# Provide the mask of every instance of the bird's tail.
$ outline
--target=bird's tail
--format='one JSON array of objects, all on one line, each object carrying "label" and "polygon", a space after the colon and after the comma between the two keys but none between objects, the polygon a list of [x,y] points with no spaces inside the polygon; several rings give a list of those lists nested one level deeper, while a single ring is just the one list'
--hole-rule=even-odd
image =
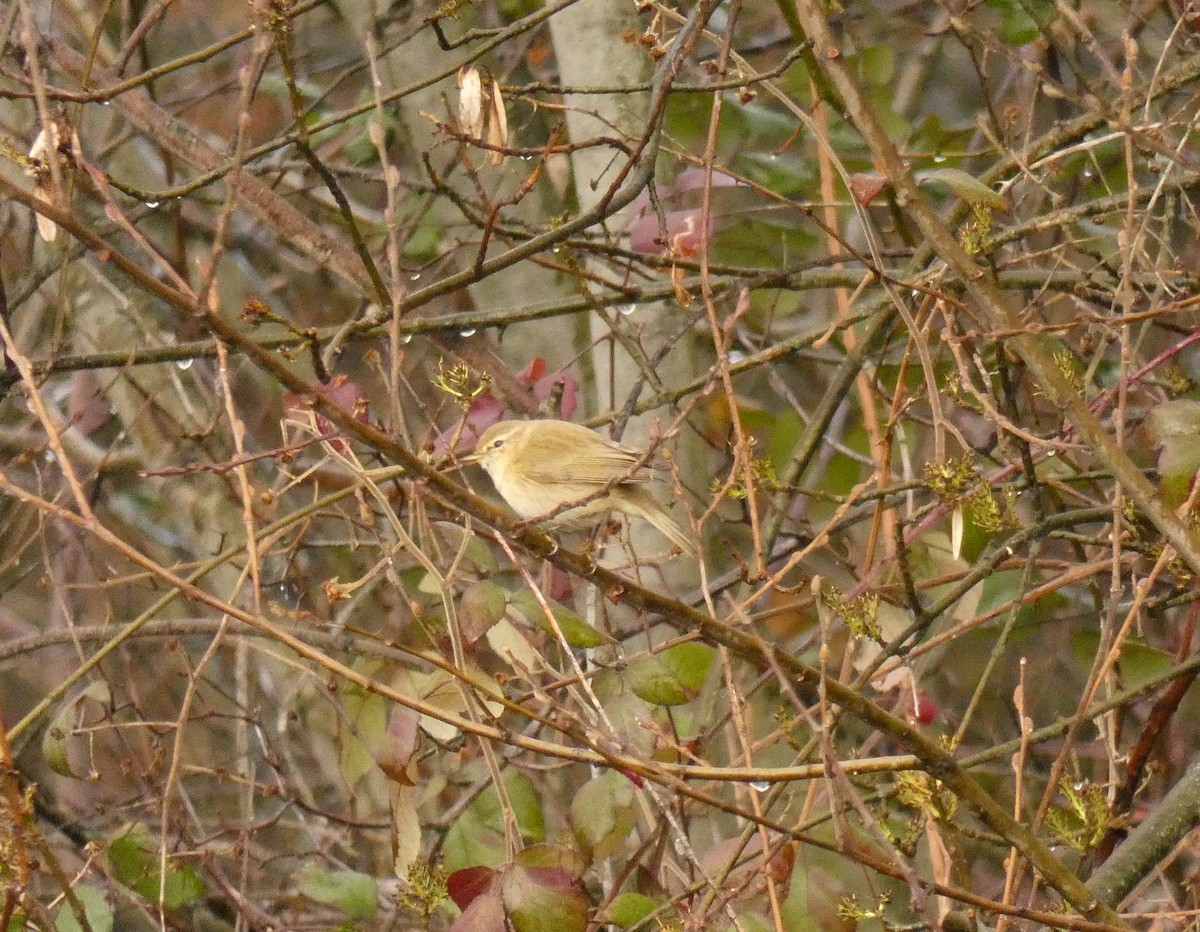
[{"label": "bird's tail", "polygon": [[696,545],[661,507],[645,489],[628,485],[623,488],[627,494],[627,500],[636,510],[638,515],[643,518],[685,553],[696,555],[697,551]]}]

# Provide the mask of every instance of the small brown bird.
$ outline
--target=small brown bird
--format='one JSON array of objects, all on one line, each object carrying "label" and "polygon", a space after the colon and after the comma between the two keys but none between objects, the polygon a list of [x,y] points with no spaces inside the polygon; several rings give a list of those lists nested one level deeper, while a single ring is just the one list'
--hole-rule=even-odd
[{"label": "small brown bird", "polygon": [[[695,553],[695,546],[641,484],[653,478],[645,471],[633,469],[642,455],[639,451],[610,442],[591,430],[569,422],[551,419],[528,421],[500,421],[485,431],[468,461],[480,464],[488,473],[500,495],[519,516],[528,519],[543,516],[568,503],[596,497],[547,521],[549,528],[583,529],[594,525],[611,510],[646,520],[684,552]],[[602,496],[595,494],[609,486]]]}]

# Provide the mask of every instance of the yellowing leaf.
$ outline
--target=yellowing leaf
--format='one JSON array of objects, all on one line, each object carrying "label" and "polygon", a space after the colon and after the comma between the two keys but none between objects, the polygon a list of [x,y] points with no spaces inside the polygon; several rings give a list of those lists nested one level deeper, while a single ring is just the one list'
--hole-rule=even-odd
[{"label": "yellowing leaf", "polygon": [[1008,213],[1008,203],[1004,196],[986,184],[961,169],[946,167],[920,173],[917,177],[920,184],[935,182],[943,184],[964,201],[972,205],[982,205],[1003,213]]}]

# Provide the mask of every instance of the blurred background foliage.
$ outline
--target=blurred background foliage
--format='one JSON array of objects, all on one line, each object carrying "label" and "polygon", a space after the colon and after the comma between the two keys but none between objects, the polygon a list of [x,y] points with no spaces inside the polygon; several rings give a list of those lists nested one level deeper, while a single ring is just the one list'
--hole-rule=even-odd
[{"label": "blurred background foliage", "polygon": [[[253,2],[8,2],[0,14],[0,208],[5,362],[0,418],[1,924],[11,929],[571,929],[1190,928],[1196,920],[1193,765],[1197,550],[1166,543],[1163,519],[1125,496],[1135,466],[1188,526],[1197,465],[1196,128],[1200,13],[1183,0],[833,4],[779,2],[257,0]],[[655,454],[655,493],[700,545],[700,559],[673,551],[651,528],[613,523],[554,552],[506,517],[485,477],[455,463],[497,419],[558,416]],[[1126,457],[1085,439],[1028,354],[1042,352]],[[994,282],[1016,326],[997,326],[971,288]],[[968,265],[930,238],[917,199],[953,237]],[[844,93],[849,85],[900,157],[895,164]],[[1138,832],[1156,814],[1179,829]]]}]

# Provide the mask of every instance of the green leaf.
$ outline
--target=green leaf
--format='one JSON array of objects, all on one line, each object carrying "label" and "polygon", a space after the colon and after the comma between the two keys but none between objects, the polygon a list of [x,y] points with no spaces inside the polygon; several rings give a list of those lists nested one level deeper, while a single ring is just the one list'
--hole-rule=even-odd
[{"label": "green leaf", "polygon": [[485,580],[473,583],[466,588],[461,597],[458,608],[460,626],[465,640],[469,644],[473,644],[505,615],[508,604],[508,594],[502,587]]},{"label": "green leaf", "polygon": [[415,262],[429,262],[436,258],[442,237],[441,227],[430,221],[426,220],[418,224],[402,248],[405,259]]},{"label": "green leaf", "polygon": [[[92,932],[110,932],[113,928],[113,912],[102,890],[97,886],[90,884],[80,884],[74,887],[73,891],[81,906]],[[64,901],[57,911],[54,929],[58,932],[82,932],[82,928],[70,904]]]},{"label": "green leaf", "polygon": [[[498,795],[493,787],[488,787],[450,827],[444,847],[443,869],[449,873],[474,866],[499,867],[504,861],[506,853],[504,841],[504,821]],[[545,838],[545,818],[541,799],[532,780],[522,773],[510,771],[504,775],[506,794],[513,810],[521,836],[525,841],[540,842]]]},{"label": "green leaf", "polygon": [[375,880],[366,874],[347,870],[327,870],[311,864],[303,866],[299,878],[299,887],[302,894],[310,899],[338,909],[352,919],[358,920],[371,918],[376,913],[378,892]]},{"label": "green leaf", "polygon": [[354,128],[358,133],[345,146],[344,152],[350,162],[357,165],[374,165],[380,162],[379,150],[371,136],[370,124],[374,121],[378,121],[386,148],[392,144],[396,135],[398,121],[390,116],[385,115],[381,121],[380,116],[376,111],[363,115],[349,122],[345,128]]},{"label": "green leaf", "polygon": [[628,685],[635,695],[651,704],[665,706],[683,705],[695,698],[704,682],[712,662],[713,654],[712,649],[691,641],[671,647],[659,654],[640,658],[632,663],[627,672]]},{"label": "green leaf", "polygon": [[769,436],[765,454],[769,461],[775,466],[777,470],[789,462],[802,434],[803,423],[795,412],[789,409],[782,412],[776,418]]},{"label": "green leaf", "polygon": [[577,854],[559,846],[539,845],[526,849],[518,854],[514,863],[504,871],[501,890],[505,911],[516,932],[584,932],[588,922],[588,904],[581,885],[581,866]]},{"label": "green leaf", "polygon": [[[573,648],[591,648],[613,642],[611,638],[591,626],[579,615],[568,608],[552,600],[547,600],[552,614],[568,644]],[[511,596],[510,603],[525,619],[537,625],[553,637],[557,637],[545,611],[532,592],[524,590]]]},{"label": "green leaf", "polygon": [[620,849],[636,823],[633,785],[627,777],[615,771],[607,771],[581,787],[571,801],[571,820],[576,837],[584,851],[590,853],[593,861],[603,860]]},{"label": "green leaf", "polygon": [[641,921],[659,906],[656,902],[643,894],[631,891],[619,895],[612,901],[609,911],[610,918],[614,924],[624,927],[630,926]]},{"label": "green leaf", "polygon": [[474,809],[470,808],[456,819],[447,832],[443,850],[442,869],[448,873],[475,866],[499,867],[504,861],[506,854],[503,834],[484,821]]},{"label": "green leaf", "polygon": [[166,909],[177,909],[202,896],[205,888],[201,877],[188,865],[174,863],[174,858],[168,857],[165,878],[160,873],[160,846],[144,824],[135,823],[127,827],[110,842],[107,854],[110,870],[115,880],[134,891],[152,903],[157,903],[161,896]]},{"label": "green leaf", "polygon": [[1153,444],[1160,449],[1158,467],[1162,492],[1168,504],[1176,506],[1185,501],[1190,491],[1193,478],[1200,467],[1200,400],[1178,399],[1157,406],[1151,411],[1146,421],[1146,429]]},{"label": "green leaf", "polygon": [[485,636],[487,643],[498,656],[522,672],[529,670],[539,653],[529,639],[530,631],[523,626],[519,626],[506,616],[488,629]]},{"label": "green leaf", "polygon": [[969,146],[974,132],[974,126],[970,124],[962,129],[945,125],[938,114],[930,114],[915,127],[908,141],[909,152],[927,152],[943,159],[959,157]]},{"label": "green leaf", "polygon": [[[1005,44],[1015,47],[1027,44],[1039,36],[1038,23],[1032,18],[1019,0],[987,0],[987,5],[1001,14],[1000,37]],[[1030,0],[1029,6],[1034,9],[1041,8],[1047,13],[1051,13],[1054,7],[1043,0]]]},{"label": "green leaf", "polygon": [[694,698],[664,664],[659,657],[651,655],[640,658],[631,664],[626,674],[629,687],[637,697],[653,705],[667,706],[682,705]]},{"label": "green leaf", "polygon": [[[1117,667],[1125,687],[1135,689],[1144,683],[1161,676],[1172,668],[1174,661],[1170,654],[1134,639],[1127,639],[1121,646]],[[1081,667],[1085,669],[1092,665],[1096,652],[1100,646],[1100,633],[1092,628],[1075,632],[1071,636],[1071,647]]]},{"label": "green leaf", "polygon": [[865,49],[856,56],[855,63],[859,74],[863,80],[872,85],[881,86],[888,84],[894,76],[895,54],[892,48],[886,45],[877,45]]},{"label": "green leaf", "polygon": [[918,183],[936,182],[946,186],[956,195],[969,204],[974,205],[982,205],[1004,213],[1008,213],[1008,204],[1004,196],[986,184],[961,169],[950,167],[945,167],[917,173]]},{"label": "green leaf", "polygon": [[42,752],[48,766],[55,772],[66,777],[79,778],[71,768],[68,750],[68,741],[75,729],[75,721],[86,700],[91,700],[106,708],[112,704],[111,692],[106,681],[99,680],[89,684],[86,688],[69,699],[64,700],[43,735],[42,740]]},{"label": "green leaf", "polygon": [[853,932],[860,926],[853,918],[839,914],[838,907],[847,891],[840,876],[818,867],[806,865],[804,858],[798,858],[793,869],[787,897],[782,905],[784,925],[790,932]]},{"label": "green leaf", "polygon": [[514,863],[522,867],[556,869],[578,876],[582,872],[585,865],[579,853],[573,849],[564,845],[546,844],[534,844],[515,854]]},{"label": "green leaf", "polygon": [[[460,680],[445,671],[435,669],[430,674],[411,670],[400,671],[394,676],[393,685],[399,692],[422,700],[435,707],[457,716],[464,715],[464,702]],[[461,672],[475,688],[479,697],[492,715],[499,716],[503,710],[503,706],[485,696],[498,694],[498,688],[494,679],[469,662],[467,669]],[[459,734],[457,726],[422,714],[420,722],[423,730],[439,741],[451,741]]]},{"label": "green leaf", "polygon": [[[541,799],[532,780],[521,772],[507,771],[504,775],[505,789],[523,839],[527,841],[542,842],[545,837],[545,822]],[[498,795],[492,786],[481,794],[473,806],[484,823],[498,831],[503,830],[503,818]]]},{"label": "green leaf", "polygon": [[46,763],[55,772],[62,776],[78,779],[78,775],[71,769],[67,748],[67,742],[70,732],[64,723],[68,724],[73,715],[71,708],[64,708],[59,711],[44,733],[42,739],[42,753]]},{"label": "green leaf", "polygon": [[703,686],[714,657],[712,648],[696,642],[686,642],[674,646],[658,655],[664,665],[685,689],[695,693]]},{"label": "green leaf", "polygon": [[386,739],[388,723],[387,700],[352,683],[343,686],[343,708],[353,730],[342,733],[340,747],[340,770],[348,788],[353,789],[363,777],[377,767],[376,755],[382,748]]},{"label": "green leaf", "polygon": [[658,743],[651,730],[645,727],[645,722],[655,714],[653,707],[632,692],[628,670],[606,669],[598,672],[593,681],[593,689],[603,708],[606,717],[616,730],[626,752],[634,755],[651,756]]},{"label": "green leaf", "polygon": [[541,8],[541,3],[536,0],[500,0],[499,6],[507,22],[512,22],[530,15]]}]

